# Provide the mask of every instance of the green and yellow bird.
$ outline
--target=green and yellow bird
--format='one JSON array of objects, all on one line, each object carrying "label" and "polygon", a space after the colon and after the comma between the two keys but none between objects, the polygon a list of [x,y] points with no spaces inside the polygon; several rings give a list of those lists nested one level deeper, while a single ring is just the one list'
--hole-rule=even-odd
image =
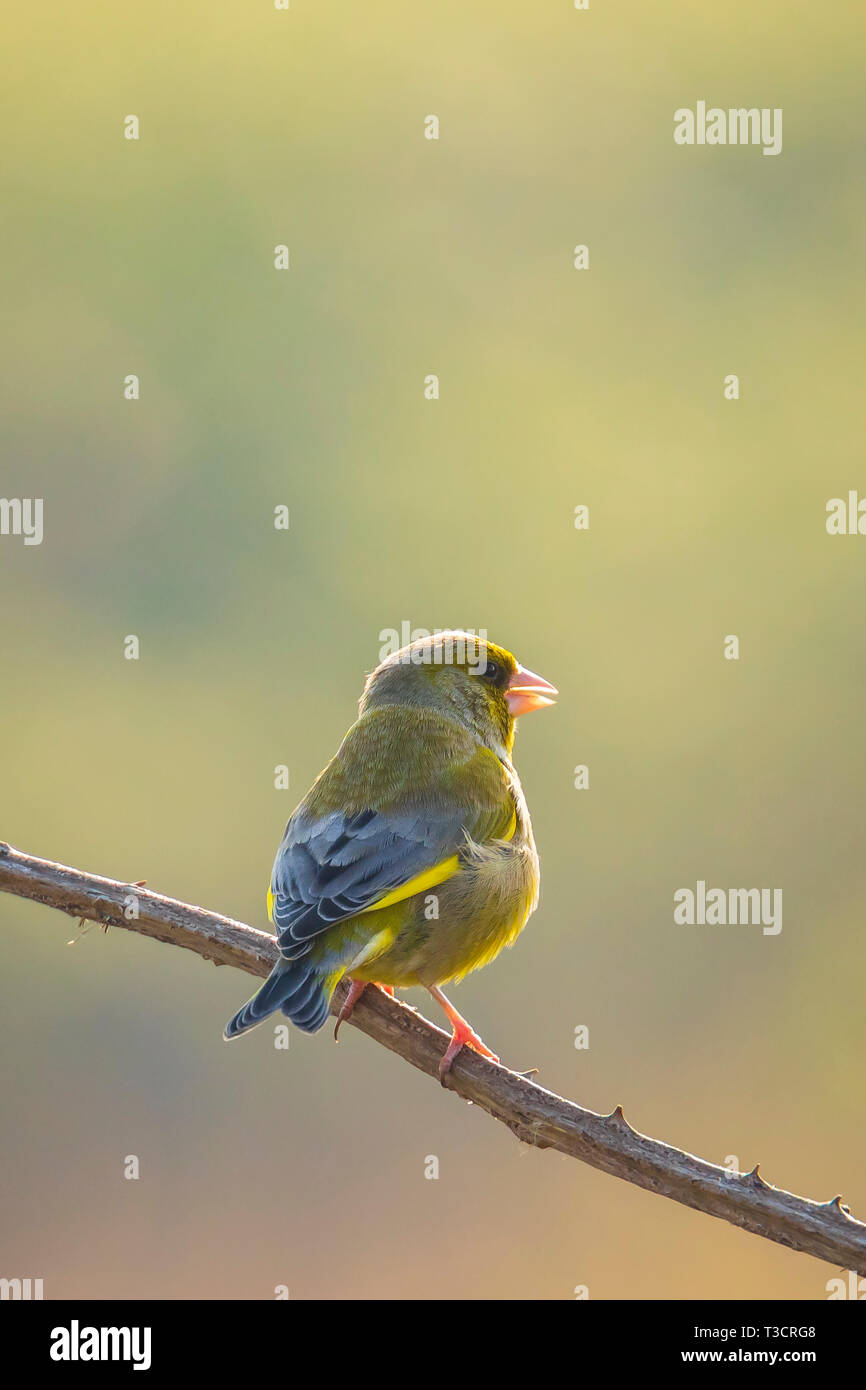
[{"label": "green and yellow bird", "polygon": [[440,987],[491,961],[504,946],[512,944],[538,902],[539,863],[526,802],[512,759],[516,716],[552,704],[557,689],[524,667],[507,650],[467,633],[454,631],[423,638],[388,656],[367,679],[356,720],[339,749],[290,818],[274,864],[268,902],[281,957],[265,983],[226,1026],[225,1038],[232,1039],[279,1010],[303,1030],[312,1033],[324,1026],[336,984],[345,976],[352,982],[336,1028],[369,982],[384,988],[423,986],[438,1000],[452,1025],[453,1037],[439,1067],[443,1077],[463,1045],[498,1061],[447,999]]}]

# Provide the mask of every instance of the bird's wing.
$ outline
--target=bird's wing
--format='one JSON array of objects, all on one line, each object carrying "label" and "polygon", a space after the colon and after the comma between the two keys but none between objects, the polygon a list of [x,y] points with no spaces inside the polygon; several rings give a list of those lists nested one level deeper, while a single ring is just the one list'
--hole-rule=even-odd
[{"label": "bird's wing", "polygon": [[[494,754],[461,732],[455,737],[453,721],[430,715],[423,723],[423,737],[407,741],[405,727],[386,709],[366,714],[349,733],[341,749],[289,821],[273,869],[268,905],[282,956],[291,959],[308,951],[311,939],[335,923],[361,913],[371,912],[439,885],[459,870],[459,852],[468,837],[481,843],[494,838],[511,838],[516,813],[508,772]],[[372,806],[359,801],[359,786],[379,788]]]}]

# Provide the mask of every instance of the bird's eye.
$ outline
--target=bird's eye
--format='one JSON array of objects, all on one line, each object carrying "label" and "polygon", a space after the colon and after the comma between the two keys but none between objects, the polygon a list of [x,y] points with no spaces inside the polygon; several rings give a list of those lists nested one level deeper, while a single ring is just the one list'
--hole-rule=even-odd
[{"label": "bird's eye", "polygon": [[501,668],[498,663],[487,660],[483,674],[484,678],[492,683],[496,683],[501,675]]}]

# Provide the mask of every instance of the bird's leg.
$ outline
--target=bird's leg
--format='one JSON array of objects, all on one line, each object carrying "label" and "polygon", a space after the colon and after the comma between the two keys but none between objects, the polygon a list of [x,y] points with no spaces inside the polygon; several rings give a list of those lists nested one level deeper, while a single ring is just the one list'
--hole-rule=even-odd
[{"label": "bird's leg", "polygon": [[499,1062],[498,1056],[488,1049],[481,1039],[454,1007],[439,988],[435,986],[428,986],[429,991],[443,1009],[452,1027],[452,1039],[439,1065],[439,1076],[444,1085],[444,1076],[450,1071],[453,1061],[463,1046],[467,1046],[481,1055],[495,1062]]},{"label": "bird's leg", "polygon": [[347,994],[338,1014],[334,1031],[334,1038],[337,1042],[340,1027],[343,1021],[350,1017],[357,1001],[366,988],[366,982],[351,980]]},{"label": "bird's leg", "polygon": [[[350,1017],[357,1001],[367,986],[367,982],[351,980],[348,992],[338,1015],[335,1026],[334,1035],[335,1040],[338,1040],[338,1035],[341,1023]],[[394,998],[394,986],[378,984],[376,986],[391,997]]]}]

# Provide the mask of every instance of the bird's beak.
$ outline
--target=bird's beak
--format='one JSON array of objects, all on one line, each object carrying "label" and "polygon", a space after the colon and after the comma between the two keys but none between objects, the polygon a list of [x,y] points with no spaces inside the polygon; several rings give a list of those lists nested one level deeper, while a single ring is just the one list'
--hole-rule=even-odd
[{"label": "bird's beak", "polygon": [[517,668],[505,692],[505,698],[512,716],[516,716],[552,705],[558,690],[543,678],[518,664]]}]

